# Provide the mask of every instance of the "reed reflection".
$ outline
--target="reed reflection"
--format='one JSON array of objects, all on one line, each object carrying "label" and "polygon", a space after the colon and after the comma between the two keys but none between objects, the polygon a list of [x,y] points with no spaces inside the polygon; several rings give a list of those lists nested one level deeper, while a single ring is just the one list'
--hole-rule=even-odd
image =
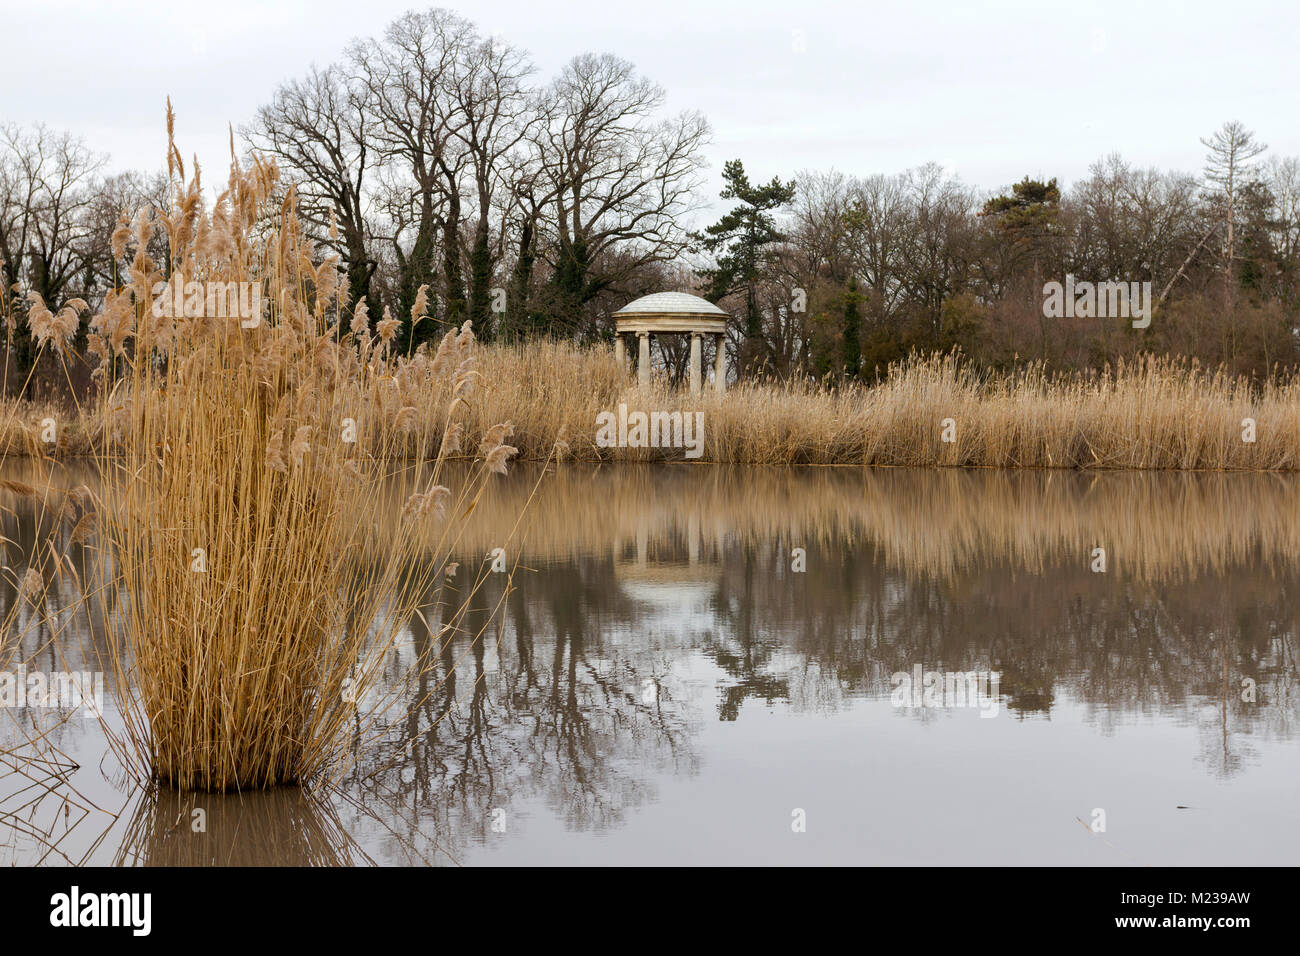
[{"label": "reed reflection", "polygon": [[344,828],[334,807],[324,798],[304,788],[278,788],[268,791],[224,794],[179,792],[165,787],[139,791],[128,818],[112,864],[152,866],[320,866],[356,865],[375,862]]},{"label": "reed reflection", "polygon": [[[524,468],[494,486],[469,523],[456,555],[460,570],[431,590],[387,668],[388,686],[398,694],[381,746],[364,751],[343,787],[338,828],[365,835],[366,852],[384,861],[456,863],[474,846],[493,846],[539,807],[570,830],[598,831],[623,825],[634,810],[656,800],[666,779],[697,776],[708,763],[702,732],[709,723],[743,721],[756,709],[802,713],[842,711],[889,698],[892,674],[916,667],[1000,672],[1003,720],[1036,720],[1069,710],[1106,735],[1140,719],[1159,720],[1196,739],[1204,772],[1230,779],[1250,772],[1263,738],[1293,740],[1298,726],[1297,622],[1300,617],[1300,477],[1263,474],[973,472],[562,466],[546,479],[514,541],[508,520],[532,491],[536,475]],[[6,565],[19,569],[39,519],[11,500],[3,521]],[[149,858],[172,859],[162,821],[170,804],[137,826]],[[313,839],[283,852],[324,863],[330,839]],[[490,551],[508,544],[513,574],[492,572]],[[899,719],[938,721],[942,711],[899,711]],[[1106,548],[1107,571],[1091,571],[1091,553]],[[452,616],[476,581],[482,581],[463,617]],[[275,811],[285,827],[305,827],[299,814]],[[0,612],[19,598],[3,583]],[[803,549],[805,570],[795,570],[795,548]]]}]

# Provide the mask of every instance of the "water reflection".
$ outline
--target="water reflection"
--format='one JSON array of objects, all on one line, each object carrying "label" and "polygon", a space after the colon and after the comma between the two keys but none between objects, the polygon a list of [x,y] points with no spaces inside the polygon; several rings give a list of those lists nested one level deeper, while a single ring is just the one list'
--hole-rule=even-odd
[{"label": "water reflection", "polygon": [[[140,796],[103,849],[120,863],[561,861],[616,845],[624,863],[676,848],[685,819],[707,819],[715,829],[750,826],[738,799],[755,805],[787,785],[810,753],[853,753],[817,786],[869,793],[915,817],[922,845],[946,840],[921,793],[953,814],[960,798],[988,818],[1003,812],[1030,766],[1065,777],[1085,760],[1094,786],[1137,815],[1165,813],[1140,804],[1151,793],[1205,793],[1259,807],[1258,853],[1249,839],[1241,863],[1296,844],[1295,833],[1266,832],[1271,813],[1289,813],[1269,795],[1297,784],[1297,588],[1300,583],[1300,485],[1293,476],[722,469],[669,467],[561,468],[544,482],[522,541],[510,545],[514,587],[487,567],[536,479],[525,468],[493,488],[460,543],[458,576],[431,594],[386,671],[407,702],[335,794],[214,803],[204,839],[187,833],[188,797]],[[891,674],[918,666],[938,671],[999,671],[1002,716],[966,722],[946,710],[890,706]],[[1078,862],[1077,823],[1054,806],[1041,824],[1022,806],[1007,821],[1033,862]],[[852,820],[807,860],[852,860],[884,852],[891,822]],[[2,515],[6,567],[16,570],[47,528],[18,500]],[[37,627],[24,638],[23,656],[88,657],[97,645],[93,627],[77,649]],[[938,768],[956,749],[964,773],[993,774],[990,789],[977,797],[944,782]],[[80,778],[104,777],[93,732],[78,724],[59,739],[83,756]],[[735,840],[701,832],[682,845],[718,861],[735,857]],[[1150,862],[1177,861],[1180,850],[1144,833]],[[776,835],[750,836],[750,842],[790,859]],[[486,578],[464,615],[455,615],[479,573]],[[18,598],[8,582],[0,587],[0,613]],[[1107,571],[1090,569],[1095,548],[1106,549]],[[1085,815],[1097,798],[1083,785],[1077,799]],[[1203,836],[1199,852],[1231,856]],[[741,778],[754,780],[760,791],[734,792]]]},{"label": "water reflection", "polygon": [[319,866],[356,865],[374,862],[344,829],[330,803],[298,788],[281,788],[273,791],[236,794],[184,794],[165,788],[157,790],[142,790],[135,799],[113,862],[117,865],[179,866]]}]

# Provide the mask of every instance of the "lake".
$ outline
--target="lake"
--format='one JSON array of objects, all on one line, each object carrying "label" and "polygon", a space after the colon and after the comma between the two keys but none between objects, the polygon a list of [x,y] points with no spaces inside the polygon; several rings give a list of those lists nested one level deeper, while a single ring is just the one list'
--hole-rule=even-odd
[{"label": "lake", "polygon": [[[309,795],[296,790],[238,796],[151,794],[129,784],[96,721],[74,716],[49,731],[57,752],[23,743],[8,721],[0,780],[0,862],[163,864],[917,864],[1224,865],[1292,864],[1300,855],[1300,687],[1296,662],[1300,610],[1300,476],[1269,474],[1015,472],[564,465],[543,479],[517,533],[511,528],[540,475],[525,465],[495,484],[457,546],[458,571],[411,624],[389,663],[386,686],[402,704],[387,713],[381,745],[366,749],[336,791]],[[78,583],[67,579],[24,640],[23,660],[49,670],[96,670],[97,627],[71,622]],[[11,608],[39,519],[6,492],[3,612]],[[47,726],[51,715],[11,707],[21,726]],[[9,462],[5,469],[28,482],[32,465]],[[74,470],[59,482],[94,481]],[[430,664],[410,682],[413,661]]]}]

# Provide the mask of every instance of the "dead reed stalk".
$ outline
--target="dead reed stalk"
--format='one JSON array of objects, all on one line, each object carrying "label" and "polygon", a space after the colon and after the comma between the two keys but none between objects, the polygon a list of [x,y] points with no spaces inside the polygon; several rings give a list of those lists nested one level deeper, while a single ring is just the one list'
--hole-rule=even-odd
[{"label": "dead reed stalk", "polygon": [[[125,730],[109,737],[122,762],[139,776],[184,790],[236,790],[316,781],[345,767],[374,732],[384,705],[370,703],[379,668],[453,542],[459,521],[514,450],[499,429],[474,473],[456,491],[440,483],[447,442],[400,476],[408,508],[399,529],[380,529],[374,510],[375,490],[403,442],[427,427],[387,399],[403,364],[391,353],[392,323],[369,328],[361,308],[350,316],[339,286],[336,257],[319,255],[299,226],[294,188],[281,185],[275,166],[256,157],[246,169],[234,159],[227,185],[209,205],[196,168],[188,180],[174,141],[168,148],[174,195],[171,208],[124,215],[114,242],[119,255],[134,250],[126,285],[112,292],[91,325],[90,349],[99,361],[100,405],[92,411],[111,438],[97,449],[104,487],[97,531],[109,574],[95,589],[108,625],[108,660]],[[464,429],[462,409],[478,383],[473,333],[467,325],[447,333],[424,373],[450,399],[429,413],[443,434]],[[214,289],[236,292],[232,301],[260,304],[236,315],[212,307]],[[150,241],[159,230],[166,238],[167,261],[150,258]]]}]

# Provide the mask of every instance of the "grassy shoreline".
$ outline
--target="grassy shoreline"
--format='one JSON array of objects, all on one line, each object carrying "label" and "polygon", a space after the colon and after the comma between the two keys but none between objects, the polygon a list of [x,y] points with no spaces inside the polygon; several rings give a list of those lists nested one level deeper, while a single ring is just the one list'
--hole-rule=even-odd
[{"label": "grassy shoreline", "polygon": [[[479,366],[485,386],[463,412],[468,435],[509,419],[521,459],[545,459],[559,440],[573,459],[585,461],[683,461],[683,448],[598,447],[596,416],[625,404],[630,410],[704,412],[704,444],[699,462],[762,465],[793,464],[928,467],[1300,471],[1300,384],[1293,379],[1255,389],[1246,381],[1170,359],[1151,358],[1096,376],[1050,377],[1035,367],[1009,375],[981,375],[952,357],[918,358],[892,369],[881,385],[826,388],[813,381],[740,383],[720,397],[707,388],[697,399],[659,382],[642,391],[607,351],[543,342],[529,347],[481,347]],[[429,376],[429,357],[420,354],[398,363],[395,373],[376,382],[356,418],[359,443],[372,454],[400,458],[436,457],[442,442],[446,386]],[[0,407],[0,456],[89,457],[102,447],[106,431],[97,411],[71,412],[50,406],[26,406],[10,401]],[[42,421],[58,423],[56,443],[42,442]],[[1254,421],[1254,441],[1250,441],[1246,419]]]}]

